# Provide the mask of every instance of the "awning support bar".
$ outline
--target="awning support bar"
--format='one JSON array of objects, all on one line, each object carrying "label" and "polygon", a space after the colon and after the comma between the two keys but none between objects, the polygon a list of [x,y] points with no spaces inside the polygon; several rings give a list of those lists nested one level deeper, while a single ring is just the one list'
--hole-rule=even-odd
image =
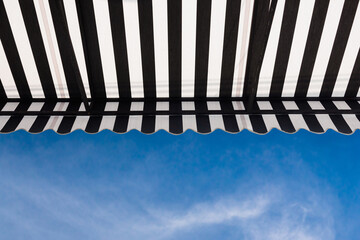
[{"label": "awning support bar", "polygon": [[250,112],[252,110],[256,95],[260,72],[266,48],[274,15],[276,8],[277,4],[277,0],[271,0],[271,4],[269,4],[269,0],[268,1],[260,0],[255,0],[253,14],[249,47],[249,54],[247,62],[246,73],[245,72],[244,92],[243,97],[247,100],[246,107]]},{"label": "awning support bar", "polygon": [[59,9],[61,13],[62,13],[60,17],[62,24],[61,23],[62,31],[63,33],[66,38],[67,48],[66,48],[69,61],[71,61],[71,65],[72,65],[75,76],[75,80],[79,91],[80,92],[81,100],[84,104],[85,108],[87,112],[90,112],[90,105],[86,95],[85,89],[83,83],[78,64],[76,58],[68,26],[66,19],[65,11],[64,7],[63,2],[58,0],[56,5]]}]

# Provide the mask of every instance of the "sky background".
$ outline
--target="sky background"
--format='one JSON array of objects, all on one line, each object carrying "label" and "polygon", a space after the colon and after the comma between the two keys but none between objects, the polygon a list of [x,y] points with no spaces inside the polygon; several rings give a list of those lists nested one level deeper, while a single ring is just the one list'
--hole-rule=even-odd
[{"label": "sky background", "polygon": [[35,135],[20,131],[6,135],[0,135],[0,239],[53,239],[104,239],[108,240],[129,239],[139,240],[178,239],[237,239],[274,240],[291,239],[308,240],[359,239],[360,233],[360,163],[359,155],[360,131],[348,137],[331,131],[321,135],[313,134],[304,130],[292,135],[273,130],[268,134],[261,136],[245,131],[235,135],[218,130],[210,135],[202,135],[189,131],[179,136],[174,136],[163,131],[150,135],[144,135],[136,131],[121,135],[106,131],[93,135],[78,131],[63,137],[50,131]]}]

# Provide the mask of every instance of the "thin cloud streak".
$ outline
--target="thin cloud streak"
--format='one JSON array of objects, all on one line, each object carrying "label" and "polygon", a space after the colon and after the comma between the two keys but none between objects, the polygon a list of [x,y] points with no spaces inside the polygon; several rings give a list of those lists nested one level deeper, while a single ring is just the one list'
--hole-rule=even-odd
[{"label": "thin cloud streak", "polygon": [[[158,156],[172,156],[163,149],[152,150],[150,154],[143,154],[147,157],[131,163],[131,167],[127,166],[123,176],[119,173],[117,178],[106,178],[108,171],[103,171],[95,181],[83,169],[84,165],[71,165],[77,170],[81,180],[74,181],[52,169],[47,177],[43,175],[44,169],[39,172],[40,167],[28,165],[25,172],[21,172],[17,165],[11,163],[16,161],[16,154],[12,156],[1,156],[9,159],[0,161],[0,233],[11,235],[13,239],[95,239],[130,239],[169,240],[203,238],[208,239],[219,239],[224,233],[231,234],[231,239],[272,240],[285,240],[289,239],[304,240],[336,240],[334,209],[336,206],[332,200],[337,197],[330,191],[325,190],[326,186],[309,168],[296,153],[282,149],[281,155],[272,153],[280,150],[275,148],[253,154],[230,152],[224,152],[221,161],[228,163],[241,160],[241,166],[247,170],[240,179],[233,178],[237,186],[223,191],[208,189],[202,190],[202,185],[196,182],[211,181],[218,176],[233,175],[231,165],[211,167],[211,177],[207,177],[208,172],[197,172],[198,176],[193,178],[193,189],[200,191],[207,197],[191,196],[191,192],[171,191],[171,183],[167,195],[175,194],[180,199],[172,198],[164,200],[153,197],[160,193],[161,184],[169,179],[167,175],[175,172],[179,177],[175,182],[180,182],[183,175],[176,172],[176,168],[196,157],[189,155],[182,163],[177,157],[169,165],[175,167],[167,174],[157,169],[167,169],[169,159]],[[198,167],[202,168],[201,159],[195,159]],[[87,158],[86,153],[81,151],[83,163]],[[130,160],[133,156],[124,150]],[[71,160],[62,164],[72,164]],[[187,198],[191,198],[189,202],[183,202]],[[156,181],[148,181],[156,177]],[[44,157],[39,153],[39,159]]]}]

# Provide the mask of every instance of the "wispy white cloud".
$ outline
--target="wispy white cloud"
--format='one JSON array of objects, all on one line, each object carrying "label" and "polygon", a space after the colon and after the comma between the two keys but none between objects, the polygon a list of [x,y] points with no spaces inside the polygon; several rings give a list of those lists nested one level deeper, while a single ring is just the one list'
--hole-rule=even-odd
[{"label": "wispy white cloud", "polygon": [[[335,239],[335,234],[333,228],[333,217],[331,209],[326,200],[328,196],[313,192],[309,198],[293,199],[285,196],[291,194],[287,188],[268,185],[256,190],[244,192],[240,189],[236,193],[209,201],[200,202],[186,208],[177,209],[155,206],[151,202],[152,207],[145,205],[136,208],[130,203],[120,199],[116,202],[95,201],[93,197],[88,192],[78,189],[78,193],[68,192],[55,186],[35,182],[27,184],[17,182],[6,186],[8,193],[23,201],[12,203],[1,201],[0,215],[8,220],[30,235],[41,239],[42,236],[58,236],[56,239],[77,235],[92,239],[117,239],[121,238],[138,239],[180,239],[184,232],[194,234],[221,226],[236,230],[247,239],[260,240],[264,239],[275,240],[285,240],[289,239],[306,240]],[[32,213],[22,211],[24,204],[29,208],[34,208],[33,214],[40,214],[37,216],[28,216]],[[62,226],[68,231],[62,232],[55,226]],[[4,188],[0,191],[4,194]]]},{"label": "wispy white cloud", "polygon": [[[183,203],[179,200],[174,204],[165,201],[157,201],[151,198],[129,197],[129,189],[140,191],[146,179],[141,175],[149,173],[141,160],[131,170],[131,174],[124,176],[124,181],[112,182],[99,180],[95,185],[90,177],[84,177],[82,184],[66,179],[64,185],[37,175],[37,171],[29,171],[32,175],[19,176],[17,172],[7,172],[0,169],[0,227],[2,234],[13,234],[12,239],[104,239],[147,239],[152,240],[173,239],[194,239],[194,236],[202,236],[207,239],[219,239],[224,232],[232,233],[233,239],[270,240],[286,240],[290,239],[303,240],[336,240],[334,206],[332,201],[335,197],[331,191],[325,190],[326,184],[319,180],[301,160],[301,158],[292,152],[288,153],[282,158],[275,157],[271,151],[267,150],[252,156],[241,154],[224,153],[224,160],[237,157],[248,159],[248,165],[243,163],[244,168],[251,168],[254,172],[249,173],[239,181],[237,188],[211,194],[206,197]],[[156,191],[162,180],[159,175],[154,186],[149,183],[145,186],[148,192]],[[297,173],[296,179],[287,177],[295,168]],[[162,162],[156,162],[156,168],[162,168]],[[154,164],[151,156],[147,156],[147,161]],[[154,159],[160,154],[154,150]],[[12,226],[8,230],[3,226]]]}]

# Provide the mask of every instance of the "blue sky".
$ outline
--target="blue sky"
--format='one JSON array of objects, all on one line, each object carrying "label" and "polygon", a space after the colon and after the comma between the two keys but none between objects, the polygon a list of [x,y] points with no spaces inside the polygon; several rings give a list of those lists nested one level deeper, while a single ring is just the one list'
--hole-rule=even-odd
[{"label": "blue sky", "polygon": [[106,131],[93,135],[78,131],[62,137],[51,131],[36,135],[21,131],[7,135],[0,135],[0,239],[108,239],[147,239],[151,240],[166,239],[256,239],[297,239],[301,240],[334,239],[357,239],[360,234],[360,190],[359,131],[349,137],[330,131],[323,135],[311,134],[304,130],[292,135],[273,130],[269,134],[261,136],[245,131],[235,136],[219,130],[209,135],[202,135],[189,131],[177,137],[161,131],[148,137],[136,131],[121,135]]}]

